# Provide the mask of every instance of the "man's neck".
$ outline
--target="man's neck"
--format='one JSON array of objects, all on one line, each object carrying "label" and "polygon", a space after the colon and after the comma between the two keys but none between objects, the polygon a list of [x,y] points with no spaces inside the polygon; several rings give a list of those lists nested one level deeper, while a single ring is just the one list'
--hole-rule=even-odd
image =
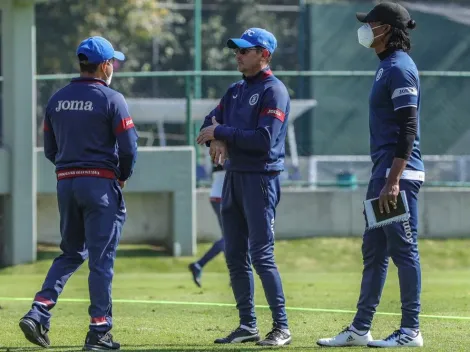
[{"label": "man's neck", "polygon": [[377,55],[378,55],[387,50],[387,47],[385,45],[381,45],[379,46],[375,48],[374,48]]},{"label": "man's neck", "polygon": [[266,65],[260,66],[257,68],[253,70],[249,73],[244,73],[244,76],[247,78],[251,78],[255,76],[268,67],[267,63]]},{"label": "man's neck", "polygon": [[96,74],[93,74],[85,72],[81,72],[80,75],[81,79],[82,78],[97,79],[104,80],[103,78]]},{"label": "man's neck", "polygon": [[384,60],[396,51],[396,49],[394,48],[386,48],[386,49],[377,54],[377,55],[381,62],[382,61]]}]

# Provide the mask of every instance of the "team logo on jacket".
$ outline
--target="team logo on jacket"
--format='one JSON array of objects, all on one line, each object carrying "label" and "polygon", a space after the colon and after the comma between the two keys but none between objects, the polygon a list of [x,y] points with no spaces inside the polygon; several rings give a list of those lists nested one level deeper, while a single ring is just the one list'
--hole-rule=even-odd
[{"label": "team logo on jacket", "polygon": [[73,101],[65,100],[59,100],[57,106],[55,110],[56,111],[58,112],[62,110],[68,111],[66,110],[81,111],[92,111],[93,109],[93,105],[91,101],[85,101],[71,100]]},{"label": "team logo on jacket", "polygon": [[380,68],[378,72],[377,71],[376,80],[377,82],[382,76],[383,72],[383,68]]},{"label": "team logo on jacket", "polygon": [[255,105],[257,103],[259,98],[259,94],[257,93],[253,95],[252,95],[249,100],[249,104],[251,105]]}]

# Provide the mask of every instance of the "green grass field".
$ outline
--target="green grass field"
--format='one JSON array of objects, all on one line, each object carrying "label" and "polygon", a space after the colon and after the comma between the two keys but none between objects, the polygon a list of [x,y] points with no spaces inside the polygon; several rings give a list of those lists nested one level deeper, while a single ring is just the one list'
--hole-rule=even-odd
[{"label": "green grass field", "polygon": [[[208,265],[203,275],[203,288],[199,289],[193,284],[186,266],[194,258],[177,258],[167,257],[153,247],[125,245],[118,251],[113,289],[114,307],[114,335],[126,351],[248,351],[261,349],[252,344],[217,346],[212,341],[236,327],[238,320],[224,259],[222,255]],[[287,350],[308,351],[319,348],[315,343],[318,338],[331,336],[350,323],[358,296],[362,266],[360,250],[361,239],[318,239],[279,241],[276,247],[277,260],[283,280],[293,341]],[[434,317],[421,317],[425,351],[470,351],[470,240],[454,240],[444,241],[420,240],[423,274],[422,314]],[[37,263],[4,269],[0,272],[0,351],[34,351],[39,349],[25,340],[17,324],[20,317],[29,309],[32,298],[41,285],[49,265],[57,252],[53,249],[41,249]],[[85,264],[69,281],[54,311],[50,335],[53,351],[76,351],[82,348],[89,321],[88,312],[87,268]],[[400,325],[400,303],[396,268],[391,264],[381,304],[375,319],[372,334],[375,339],[385,337]],[[271,326],[270,314],[258,278],[256,284],[256,298],[259,326],[263,336]],[[198,246],[199,254],[207,249],[209,244]]]}]

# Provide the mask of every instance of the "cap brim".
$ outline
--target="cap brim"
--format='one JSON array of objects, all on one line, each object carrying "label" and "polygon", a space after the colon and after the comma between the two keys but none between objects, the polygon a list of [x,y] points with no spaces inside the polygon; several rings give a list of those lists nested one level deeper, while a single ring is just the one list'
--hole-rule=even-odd
[{"label": "cap brim", "polygon": [[118,60],[123,61],[125,60],[125,56],[122,52],[118,51],[114,51],[114,55],[113,57]]},{"label": "cap brim", "polygon": [[241,48],[251,48],[255,46],[251,43],[243,39],[236,38],[232,38],[227,41],[227,47],[228,47],[232,49]]},{"label": "cap brim", "polygon": [[368,13],[366,13],[358,12],[357,14],[356,12],[356,17],[360,22],[367,23],[368,21]]}]

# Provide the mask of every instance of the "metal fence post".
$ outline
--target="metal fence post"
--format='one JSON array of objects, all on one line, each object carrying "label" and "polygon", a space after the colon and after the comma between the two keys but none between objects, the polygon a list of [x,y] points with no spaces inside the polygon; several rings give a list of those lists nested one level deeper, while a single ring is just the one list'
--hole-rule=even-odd
[{"label": "metal fence post", "polygon": [[186,137],[187,145],[194,145],[194,137],[192,119],[192,111],[191,107],[192,101],[192,94],[191,79],[190,75],[186,75],[185,78],[186,103]]}]

